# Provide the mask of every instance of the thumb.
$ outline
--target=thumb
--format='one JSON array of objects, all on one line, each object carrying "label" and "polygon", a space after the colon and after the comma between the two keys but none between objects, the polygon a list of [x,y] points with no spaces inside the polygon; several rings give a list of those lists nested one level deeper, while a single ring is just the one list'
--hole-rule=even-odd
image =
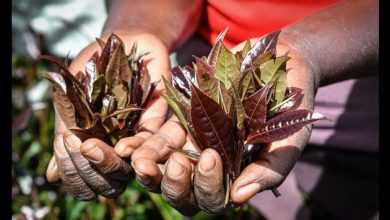
[{"label": "thumb", "polygon": [[301,152],[301,147],[297,147],[296,145],[289,145],[284,141],[276,142],[268,146],[261,151],[256,161],[250,164],[243,170],[238,178],[234,182],[231,189],[231,198],[233,202],[240,204],[247,201],[256,194],[265,190],[271,189],[279,186],[284,180],[293,167]]}]

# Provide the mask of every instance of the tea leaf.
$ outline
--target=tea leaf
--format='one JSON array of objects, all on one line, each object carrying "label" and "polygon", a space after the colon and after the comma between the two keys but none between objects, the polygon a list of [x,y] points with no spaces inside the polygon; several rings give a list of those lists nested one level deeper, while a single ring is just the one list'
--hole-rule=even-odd
[{"label": "tea leaf", "polygon": [[57,74],[49,73],[48,73],[44,75],[45,78],[52,82],[53,88],[53,100],[56,110],[58,113],[60,117],[68,128],[75,127],[77,127],[75,111],[73,104],[71,103],[62,87],[54,78]]},{"label": "tea leaf", "polygon": [[83,120],[88,128],[91,124],[90,114],[92,116],[92,111],[90,108],[86,95],[84,91],[84,87],[79,83],[69,71],[67,65],[60,60],[51,56],[41,55],[37,58],[48,60],[59,66],[62,69],[60,73],[64,80],[66,85],[66,94],[72,103],[75,108],[76,112]]},{"label": "tea leaf", "polygon": [[285,65],[289,58],[290,57],[284,56],[282,57],[278,57],[274,59],[272,59],[260,65],[261,78],[262,82],[266,84],[271,81],[277,71]]},{"label": "tea leaf", "polygon": [[207,63],[211,65],[211,66],[215,66],[217,62],[218,56],[220,52],[222,46],[222,42],[225,36],[228,29],[227,27],[224,31],[219,34],[215,41],[207,59]]},{"label": "tea leaf", "polygon": [[105,77],[102,75],[100,75],[93,83],[91,95],[91,102],[96,109],[99,109],[101,104],[100,102],[105,89],[106,84],[105,81]]},{"label": "tea leaf", "polygon": [[238,77],[240,73],[236,64],[235,58],[234,57],[232,53],[222,44],[220,54],[217,61],[216,66],[216,72],[215,77],[224,83],[225,86],[228,91],[232,85],[228,79],[229,78],[233,81]]},{"label": "tea leaf", "polygon": [[112,89],[112,94],[113,94],[117,101],[117,107],[118,109],[122,109],[126,107],[127,106],[128,98],[128,92],[123,84],[119,84],[121,85],[118,85]]},{"label": "tea leaf", "polygon": [[263,126],[266,121],[267,111],[267,98],[268,92],[271,87],[271,84],[268,84],[262,88],[252,95],[247,98],[243,100],[243,104],[245,112],[245,120],[246,124],[248,124],[251,129],[257,129]]},{"label": "tea leaf", "polygon": [[273,105],[273,106],[277,105],[283,101],[285,96],[287,85],[287,79],[286,72],[282,70],[278,70],[275,75],[273,79],[274,82],[275,80],[275,101]]},{"label": "tea leaf", "polygon": [[249,51],[245,57],[241,65],[240,72],[242,73],[246,71],[246,69],[250,67],[255,59],[262,54],[268,51],[270,51],[275,54],[277,40],[280,33],[280,31],[276,31],[266,35],[257,41],[255,44]]},{"label": "tea leaf", "polygon": [[228,91],[225,87],[221,81],[218,81],[217,87],[218,89],[218,101],[219,105],[221,105],[223,110],[225,111],[227,115],[230,115],[231,113],[233,100]]},{"label": "tea leaf", "polygon": [[109,62],[110,58],[112,54],[115,50],[117,46],[118,42],[117,38],[116,36],[112,34],[108,39],[100,56],[100,58],[97,64],[97,66],[99,73],[104,74],[106,73],[107,66]]},{"label": "tea leaf", "polygon": [[262,128],[249,134],[246,140],[248,144],[252,144],[269,143],[277,141],[284,139],[293,134],[297,132],[304,126],[318,120],[322,120],[327,119],[325,116],[317,112],[310,110],[304,110],[294,110],[286,112],[276,116],[268,121],[262,127]]},{"label": "tea leaf", "polygon": [[245,44],[242,50],[241,51],[242,58],[245,58],[249,51],[250,51],[251,47],[251,43],[249,39],[247,40],[246,40]]},{"label": "tea leaf", "polygon": [[99,117],[92,123],[91,127],[86,129],[74,128],[70,128],[68,129],[79,138],[83,142],[88,139],[93,138],[97,138],[103,141],[109,145],[111,145],[112,144],[106,133],[105,129],[102,126],[102,121],[100,117]]},{"label": "tea leaf", "polygon": [[179,67],[175,67],[171,69],[172,76],[172,80],[174,87],[183,92],[186,96],[188,98],[191,96],[190,81],[184,74],[181,68]]},{"label": "tea leaf", "polygon": [[[302,101],[304,96],[301,89],[294,87],[288,87],[287,89],[287,93],[288,97],[285,100],[284,104],[280,103],[282,104],[278,110],[277,110],[276,114],[279,114],[285,112],[289,110],[293,110],[298,108]],[[275,106],[269,110],[271,111],[271,112],[276,110],[278,107],[279,106]]]},{"label": "tea leaf", "polygon": [[234,151],[235,147],[234,132],[233,134],[234,128],[231,120],[216,102],[194,86],[192,86],[191,109],[192,124],[193,124],[196,137],[200,139],[204,145],[199,147],[203,149],[210,147],[219,152],[229,173],[233,172],[232,165],[234,161]]},{"label": "tea leaf", "polygon": [[173,100],[170,96],[166,95],[162,94],[164,95],[161,95],[164,99],[169,105],[175,113],[176,117],[177,116],[181,123],[188,132],[189,130],[188,124],[187,120],[187,117],[184,112],[183,112],[179,106],[180,104]]}]

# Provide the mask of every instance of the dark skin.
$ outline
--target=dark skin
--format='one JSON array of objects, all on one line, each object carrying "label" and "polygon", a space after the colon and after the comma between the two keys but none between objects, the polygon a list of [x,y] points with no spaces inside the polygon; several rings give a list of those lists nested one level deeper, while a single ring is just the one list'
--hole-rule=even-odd
[{"label": "dark skin", "polygon": [[[321,11],[283,29],[279,38],[277,49],[279,55],[289,52],[290,59],[287,64],[289,86],[303,88],[305,96],[300,108],[312,109],[316,91],[319,86],[337,82],[346,79],[378,73],[378,0],[358,1],[346,1]],[[203,150],[200,161],[196,162],[190,160],[179,153],[172,153],[168,145],[190,150],[200,151],[187,135],[185,131],[176,118],[172,117],[158,128],[149,133],[139,142],[135,144],[129,138],[121,140],[115,147],[113,152],[124,158],[131,157],[131,164],[141,185],[154,192],[161,192],[168,203],[185,215],[192,215],[201,210],[216,213],[224,210],[224,188],[222,180],[222,164],[220,156],[212,149]],[[231,202],[239,204],[245,202],[259,192],[279,186],[290,172],[309,139],[311,127],[307,125],[298,132],[284,140],[269,144],[257,157],[255,161],[244,168],[241,174],[234,182],[230,190]],[[147,33],[164,33],[157,31],[161,26],[168,34],[159,36],[168,53],[190,36],[193,31],[173,30],[171,26],[163,26],[164,22],[157,23],[154,19],[156,30]],[[187,13],[195,12],[191,14],[181,13],[179,20],[183,21],[199,16],[196,12],[201,11],[201,4],[195,2]],[[119,30],[131,29],[137,25],[128,21],[125,26],[119,26]],[[166,21],[172,18],[169,13],[156,17]],[[102,146],[101,142],[94,140],[88,140],[81,145],[81,150],[86,143],[93,142]],[[121,19],[110,20],[106,24],[112,23],[121,24]],[[48,173],[55,177],[57,172],[49,167]],[[122,144],[125,153],[120,154],[119,148]],[[178,24],[179,29],[185,25],[174,19]],[[106,153],[103,157],[110,157],[111,153]],[[111,163],[120,163],[118,158]],[[242,48],[241,44],[232,50]],[[121,0],[114,3],[120,4]]]}]

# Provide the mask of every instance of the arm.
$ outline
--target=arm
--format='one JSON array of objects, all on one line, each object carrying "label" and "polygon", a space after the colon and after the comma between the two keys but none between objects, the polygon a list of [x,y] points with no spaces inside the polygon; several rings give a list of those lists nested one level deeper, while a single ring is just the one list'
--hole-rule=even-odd
[{"label": "arm", "polygon": [[[83,143],[68,131],[60,117],[56,117],[56,139],[54,143],[54,156],[47,169],[47,179],[51,182],[56,182],[61,179],[70,194],[80,199],[86,200],[93,199],[99,194],[109,197],[118,195],[124,190],[132,170],[129,164],[121,158],[129,158],[134,149],[139,147],[144,140],[158,130],[165,121],[168,108],[165,102],[160,96],[165,88],[161,82],[155,90],[149,106],[142,115],[137,128],[138,132],[135,136],[124,138],[118,142],[114,148],[96,139],[89,139]],[[114,0],[108,2],[109,10],[107,21],[104,27],[101,39],[106,40],[112,31],[124,41],[128,53],[135,41],[139,52],[149,52],[145,57],[146,64],[150,74],[152,82],[160,80],[163,73],[169,80],[169,51],[186,39],[195,29],[201,13],[202,1],[138,1]],[[101,48],[95,41],[82,50],[70,65],[70,71],[75,74],[79,71],[84,72],[85,64],[94,52]],[[91,168],[90,164],[94,165],[100,172]]]},{"label": "arm", "polygon": [[[312,15],[282,30],[277,47],[277,53],[281,55],[289,52],[290,59],[287,63],[289,86],[295,86],[303,89],[305,97],[301,105],[302,108],[313,108],[316,89],[320,86],[351,78],[377,73],[378,65],[378,1],[346,1]],[[168,202],[184,214],[192,215],[199,209],[210,212],[219,212],[223,210],[223,195],[221,159],[212,148],[204,151],[197,165],[179,153],[174,153],[170,156],[166,144],[159,142],[160,136],[168,137],[187,150],[195,150],[196,148],[189,140],[185,141],[185,137],[178,136],[174,128],[179,127],[169,120],[158,133],[147,140],[132,156],[133,166],[138,176],[142,177],[143,184],[150,189],[159,189],[161,184],[161,191]],[[279,186],[290,172],[310,137],[311,127],[307,126],[297,133],[283,140],[268,145],[257,157],[255,161],[247,166],[233,184],[230,193],[232,202],[240,204],[245,202],[259,192]],[[164,169],[159,170],[157,162],[164,161],[166,157],[170,157]],[[193,174],[194,176],[193,187],[191,179]],[[242,48],[243,44],[236,48]],[[147,159],[145,155],[151,155]]]}]

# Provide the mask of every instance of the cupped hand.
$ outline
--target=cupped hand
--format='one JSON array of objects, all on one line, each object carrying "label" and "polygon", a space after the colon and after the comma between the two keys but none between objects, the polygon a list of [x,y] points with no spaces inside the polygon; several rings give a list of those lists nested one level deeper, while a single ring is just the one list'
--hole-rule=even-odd
[{"label": "cupped hand", "polygon": [[[168,108],[166,102],[159,96],[164,92],[165,88],[161,82],[157,86],[153,93],[151,98],[136,127],[137,134],[131,137],[127,137],[120,140],[113,148],[102,141],[95,138],[87,140],[83,142],[68,130],[65,126],[61,118],[56,114],[55,136],[54,147],[54,155],[49,164],[47,171],[47,178],[49,182],[57,182],[61,180],[69,192],[72,196],[81,200],[89,200],[94,198],[98,195],[109,197],[114,197],[122,193],[131,177],[132,169],[130,165],[130,157],[133,151],[141,145],[145,140],[159,129],[165,120]],[[151,34],[145,33],[130,33],[122,31],[114,33],[121,38],[125,45],[125,51],[128,54],[135,41],[137,44],[137,51],[141,53],[146,53],[144,60],[147,68],[151,77],[151,82],[155,82],[160,80],[162,74],[170,80],[169,69],[169,62],[168,51],[163,43],[156,37]],[[92,43],[81,51],[79,55],[73,60],[69,68],[72,73],[76,73],[80,71],[84,72],[85,65],[94,52],[101,50],[97,43]],[[101,38],[106,41],[110,33]]]},{"label": "cupped hand", "polygon": [[[137,176],[137,179],[143,187],[153,192],[161,192],[168,203],[184,215],[194,215],[200,210],[213,213],[222,212],[225,208],[225,190],[223,180],[223,172],[221,156],[214,150],[209,148],[201,152],[190,138],[174,115],[170,120],[165,123],[158,132],[146,140],[132,155],[132,164]],[[240,175],[233,183],[230,190],[230,200],[232,204],[240,204],[247,201],[256,194],[262,191],[275,188],[281,184],[293,167],[309,138],[311,130],[310,124],[293,135],[281,141],[271,143],[262,149],[251,163],[243,169]],[[288,75],[288,85],[303,89],[304,95],[300,108],[312,109],[316,86],[311,67],[307,61],[285,43],[279,42],[277,48],[278,57],[287,53],[291,58],[287,63]],[[198,162],[192,160],[177,152],[173,153],[169,146],[203,153]],[[242,43],[232,50],[242,49]],[[253,39],[252,45],[257,40]]]}]

